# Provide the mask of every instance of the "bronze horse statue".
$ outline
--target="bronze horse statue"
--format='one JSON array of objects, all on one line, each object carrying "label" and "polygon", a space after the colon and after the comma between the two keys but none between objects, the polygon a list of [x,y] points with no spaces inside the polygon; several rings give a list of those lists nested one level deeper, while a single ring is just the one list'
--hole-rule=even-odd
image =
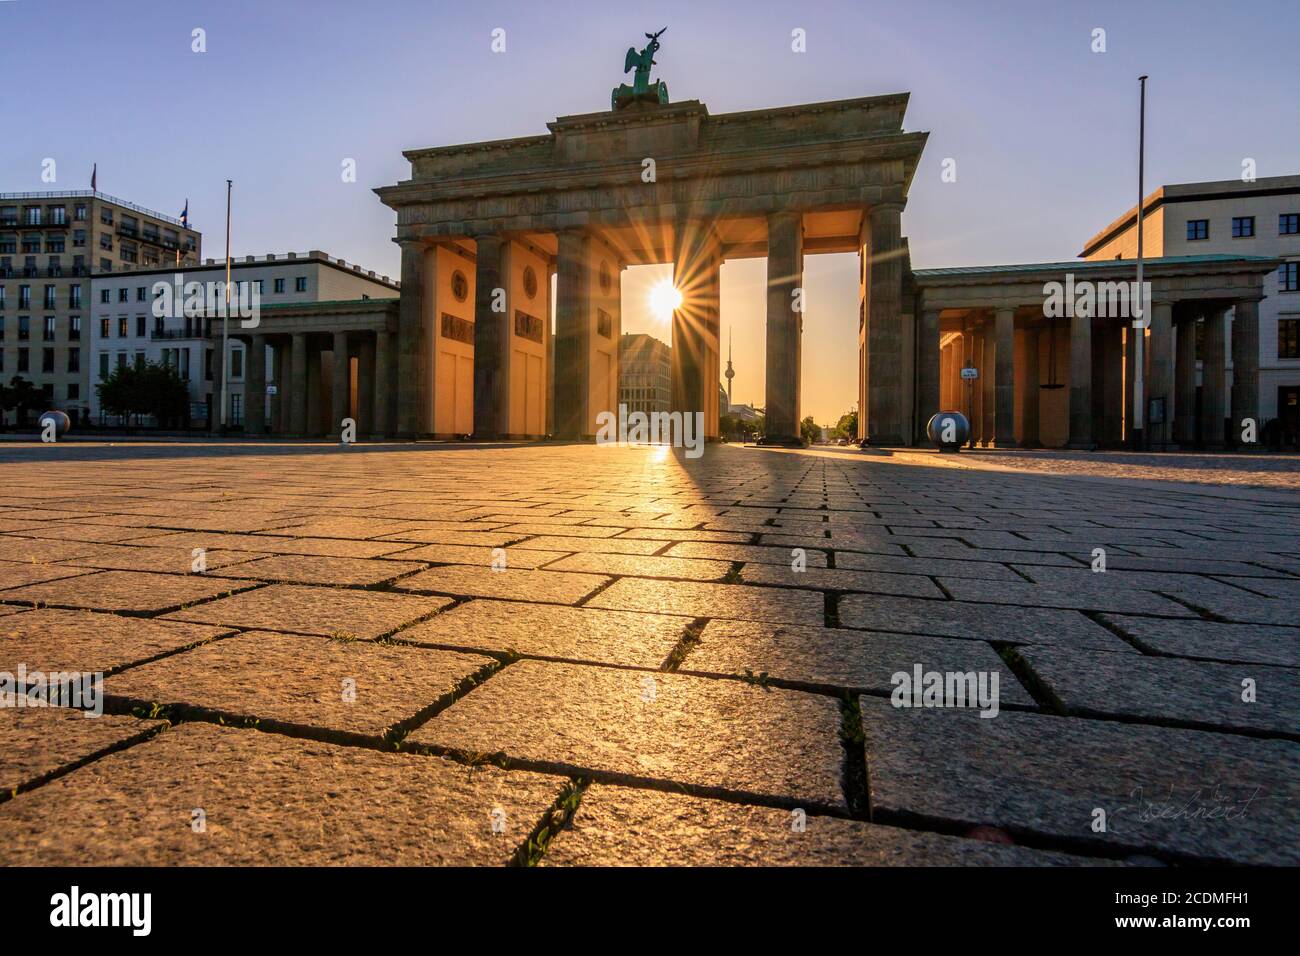
[{"label": "bronze horse statue", "polygon": [[636,102],[643,102],[655,104],[665,104],[669,103],[667,84],[662,81],[650,82],[649,76],[652,68],[657,62],[652,58],[660,48],[659,38],[667,28],[652,34],[644,34],[650,42],[639,52],[633,47],[629,48],[626,55],[624,73],[635,69],[633,86],[622,84],[611,92],[611,109],[617,110]]}]

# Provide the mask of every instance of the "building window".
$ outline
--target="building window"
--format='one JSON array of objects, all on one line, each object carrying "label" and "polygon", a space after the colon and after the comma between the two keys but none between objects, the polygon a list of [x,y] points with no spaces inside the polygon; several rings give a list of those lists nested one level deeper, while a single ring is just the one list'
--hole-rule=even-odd
[{"label": "building window", "polygon": [[109,289],[101,289],[100,302],[103,304],[108,304],[111,300],[111,294]]},{"label": "building window", "polygon": [[1186,226],[1188,241],[1205,240],[1209,239],[1209,221],[1205,219],[1200,219],[1196,220],[1188,220]]},{"label": "building window", "polygon": [[231,409],[230,410],[230,421],[232,425],[243,425],[243,420],[242,395],[237,393],[232,393],[230,396]]},{"label": "building window", "polygon": [[253,288],[259,296],[264,293],[264,280],[260,279],[252,280],[252,286]]},{"label": "building window", "polygon": [[47,253],[63,253],[65,250],[65,238],[61,235],[50,234],[52,235],[47,235],[45,243]]},{"label": "building window", "polygon": [[74,220],[79,221],[85,221],[87,217],[87,206],[83,203],[79,203],[74,206]]},{"label": "building window", "polygon": [[5,307],[5,286],[0,285],[0,311],[3,311]]},{"label": "building window", "polygon": [[146,316],[136,316],[136,336],[141,337],[147,335]]},{"label": "building window", "polygon": [[109,376],[109,368],[110,356],[106,351],[99,354],[99,378],[101,381],[106,380]]},{"label": "building window", "polygon": [[67,372],[72,373],[78,373],[80,370],[80,349],[72,348],[68,350]]},{"label": "building window", "polygon": [[48,309],[52,309],[56,308],[56,287],[53,285],[46,285],[44,289],[44,308]]},{"label": "building window", "polygon": [[1300,318],[1285,318],[1278,321],[1278,359],[1300,359]]},{"label": "building window", "polygon": [[69,328],[68,337],[69,341],[79,341],[81,338],[81,316],[71,316],[69,319]]},{"label": "building window", "polygon": [[77,229],[73,231],[72,243],[73,247],[84,247],[86,244],[86,234],[85,230]]},{"label": "building window", "polygon": [[80,396],[78,383],[69,383],[67,386],[67,397],[69,401],[78,401]]},{"label": "building window", "polygon": [[1254,237],[1255,233],[1255,216],[1248,216],[1246,217],[1234,217],[1232,221],[1232,238],[1247,238]]},{"label": "building window", "polygon": [[127,337],[129,333],[128,330],[128,318],[122,315],[118,320],[118,337]]},{"label": "building window", "polygon": [[70,286],[69,292],[69,307],[75,309],[81,308],[82,302],[82,288],[80,284]]},{"label": "building window", "polygon": [[276,278],[274,281],[273,291],[276,293],[285,293],[285,278]]},{"label": "building window", "polygon": [[20,285],[19,290],[19,302],[18,306],[21,310],[30,308],[31,300],[31,291],[30,286],[24,285]]},{"label": "building window", "polygon": [[110,320],[107,318],[100,318],[100,330],[99,335],[101,339],[107,339],[110,335]]},{"label": "building window", "polygon": [[231,377],[237,379],[243,376],[243,349],[231,349],[231,369],[230,373]]},{"label": "building window", "polygon": [[26,347],[18,349],[17,371],[21,373],[30,371],[29,364],[29,351]]},{"label": "building window", "polygon": [[136,288],[136,301],[142,302],[147,301],[146,292],[147,287],[141,286]]},{"label": "building window", "polygon": [[0,254],[4,253],[13,254],[17,252],[18,244],[16,235],[0,235]]},{"label": "building window", "polygon": [[56,329],[56,318],[53,316],[45,316],[43,328],[43,341],[54,341]]},{"label": "building window", "polygon": [[42,373],[53,373],[55,362],[55,350],[52,348],[42,348]]},{"label": "building window", "polygon": [[1295,292],[1300,291],[1300,262],[1285,262],[1279,268],[1279,289],[1283,292]]},{"label": "building window", "polygon": [[30,337],[30,317],[26,316],[20,316],[18,320],[18,340],[28,340]]},{"label": "building window", "polygon": [[1279,235],[1293,235],[1300,234],[1300,213],[1279,214]]},{"label": "building window", "polygon": [[3,316],[0,316],[0,342],[3,342],[5,337],[5,320]]},{"label": "building window", "polygon": [[129,290],[126,288],[120,288],[118,291],[118,302],[125,303],[129,301]]},{"label": "building window", "polygon": [[[307,291],[307,277],[297,277],[295,280],[295,292],[302,293]],[[458,296],[458,300],[463,301],[464,297],[462,296]]]}]

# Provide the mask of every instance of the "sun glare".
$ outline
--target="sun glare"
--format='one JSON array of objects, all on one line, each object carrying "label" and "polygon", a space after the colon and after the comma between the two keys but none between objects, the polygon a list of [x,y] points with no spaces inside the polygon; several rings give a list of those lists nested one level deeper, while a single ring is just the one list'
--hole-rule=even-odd
[{"label": "sun glare", "polygon": [[650,304],[652,312],[656,319],[666,323],[671,321],[673,313],[681,304],[682,298],[680,291],[676,289],[670,281],[664,280],[653,286],[650,292]]}]

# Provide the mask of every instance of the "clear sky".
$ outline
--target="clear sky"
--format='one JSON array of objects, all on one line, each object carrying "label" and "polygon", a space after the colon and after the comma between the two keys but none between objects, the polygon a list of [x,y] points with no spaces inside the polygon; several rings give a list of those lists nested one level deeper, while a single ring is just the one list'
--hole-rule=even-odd
[{"label": "clear sky", "polygon": [[[192,223],[203,232],[206,255],[222,255],[225,178],[236,181],[233,250],[238,255],[316,248],[395,276],[394,217],[369,190],[408,175],[401,149],[543,133],[554,116],[606,109],[627,48],[666,24],[656,75],[668,81],[674,100],[700,99],[715,113],[910,90],[906,128],[931,133],[903,220],[915,267],[1071,259],[1089,236],[1135,201],[1136,76],[1148,72],[1148,189],[1169,182],[1236,178],[1244,157],[1255,158],[1260,176],[1300,173],[1300,58],[1296,54],[1296,0],[1142,2],[763,0],[745,3],[657,0],[653,4],[313,0],[0,0],[0,36],[6,77],[0,191],[88,187],[91,163],[99,163],[99,189],[175,216],[188,197]],[[855,256],[817,256],[807,259],[803,406],[821,422],[831,422],[855,403],[856,321]],[[763,260],[741,260],[723,266],[724,330],[734,327],[737,401],[763,403]],[[668,336],[644,304],[653,266],[625,274],[625,329]],[[957,183],[940,182],[942,160],[957,161]],[[41,182],[42,160],[57,160],[57,183]],[[506,53],[490,52],[493,29],[506,30]],[[806,30],[807,53],[791,52],[793,29]],[[1106,53],[1091,52],[1093,29],[1106,30]],[[191,52],[194,28],[206,30],[206,53]],[[356,160],[357,182],[341,182],[343,160]]]}]

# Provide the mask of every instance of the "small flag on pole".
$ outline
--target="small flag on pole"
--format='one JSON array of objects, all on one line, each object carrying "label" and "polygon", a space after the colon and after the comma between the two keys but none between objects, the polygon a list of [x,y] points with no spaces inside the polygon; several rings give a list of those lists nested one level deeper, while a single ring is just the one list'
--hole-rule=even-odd
[{"label": "small flag on pole", "polygon": [[180,214],[180,222],[183,227],[187,228],[189,227],[188,216],[188,199],[186,199],[184,208]]},{"label": "small flag on pole", "polygon": [[97,191],[97,163],[95,163],[92,169],[91,188],[92,192]]}]

